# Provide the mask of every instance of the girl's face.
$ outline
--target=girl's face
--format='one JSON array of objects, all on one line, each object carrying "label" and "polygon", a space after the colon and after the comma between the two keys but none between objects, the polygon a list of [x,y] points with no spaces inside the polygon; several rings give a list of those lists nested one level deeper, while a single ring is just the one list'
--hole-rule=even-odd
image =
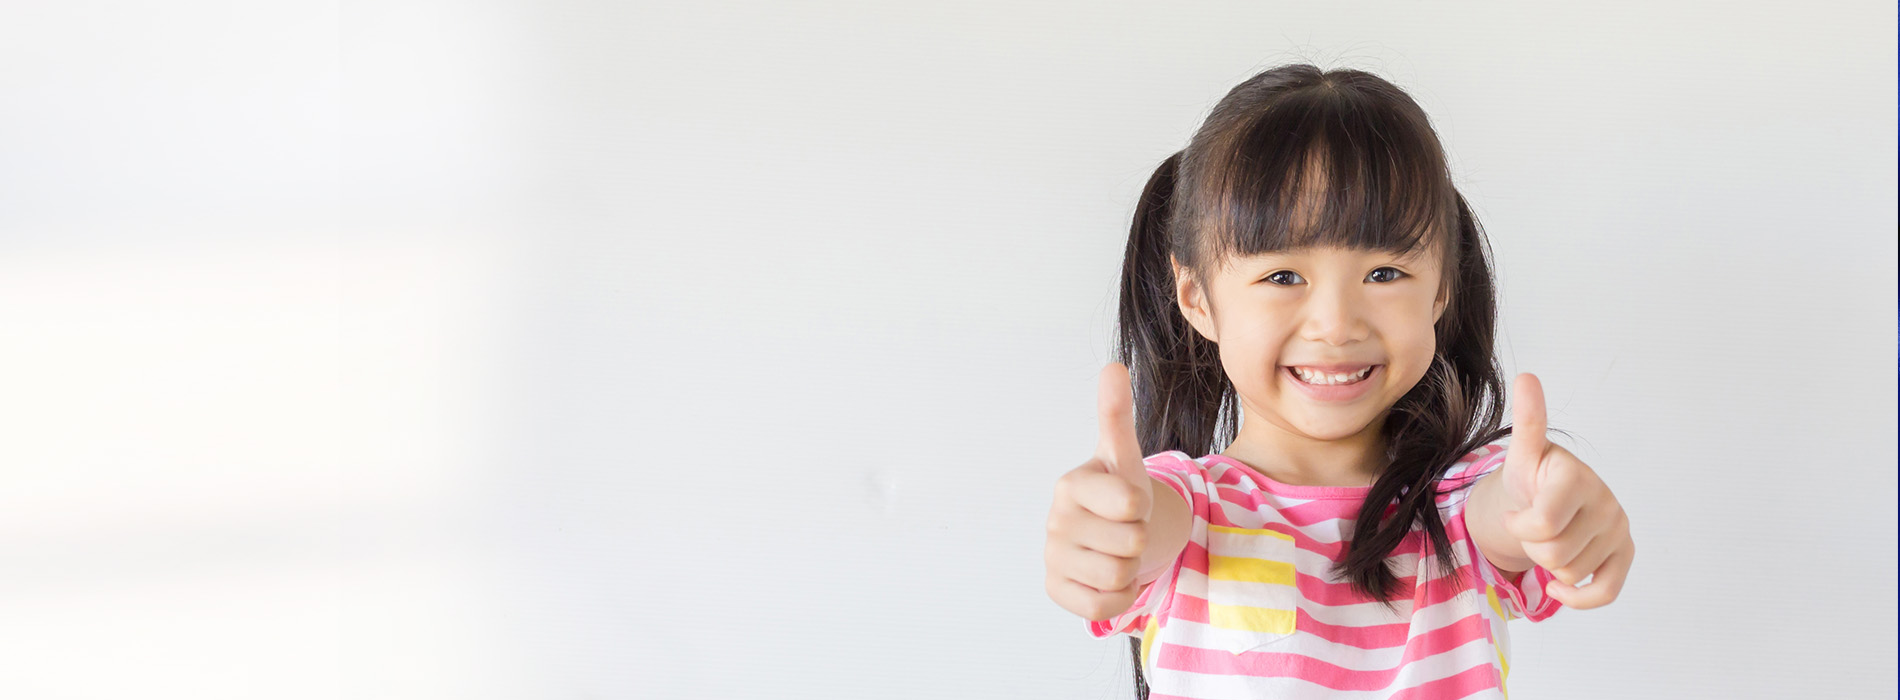
[{"label": "girl's face", "polygon": [[1247,257],[1231,257],[1203,283],[1193,279],[1176,263],[1177,297],[1184,315],[1201,334],[1218,344],[1222,366],[1237,390],[1247,421],[1264,420],[1290,434],[1326,442],[1351,437],[1373,425],[1426,374],[1435,352],[1434,325],[1447,306],[1441,290],[1441,252],[1433,246],[1402,256],[1379,251],[1336,248],[1305,248]]}]

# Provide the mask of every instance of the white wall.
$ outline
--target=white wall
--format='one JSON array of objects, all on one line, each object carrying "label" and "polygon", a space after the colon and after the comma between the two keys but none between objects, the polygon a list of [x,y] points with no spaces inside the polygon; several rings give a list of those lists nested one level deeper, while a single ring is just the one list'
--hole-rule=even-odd
[{"label": "white wall", "polygon": [[664,3],[185,3],[45,3],[0,12],[0,697],[28,698],[1127,697],[1132,685],[1125,641],[1096,641],[1042,593],[1042,528],[1054,480],[1094,448],[1094,375],[1107,357],[1117,267],[1137,189],[1233,83],[1284,61],[1373,70],[1409,90],[1433,118],[1498,253],[1504,369],[1542,377],[1552,418],[1630,510],[1642,555],[1616,604],[1513,625],[1512,695],[1524,697],[1879,697],[1895,686],[1896,242],[1895,7],[1883,3],[1371,4]]}]

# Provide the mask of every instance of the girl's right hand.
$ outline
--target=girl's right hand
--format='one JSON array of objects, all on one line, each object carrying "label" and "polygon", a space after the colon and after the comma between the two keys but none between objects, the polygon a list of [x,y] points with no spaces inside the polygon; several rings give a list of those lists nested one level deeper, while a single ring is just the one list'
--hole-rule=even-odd
[{"label": "girl's right hand", "polygon": [[1059,478],[1047,525],[1045,556],[1047,594],[1062,607],[1089,620],[1106,620],[1129,609],[1146,582],[1137,579],[1149,542],[1148,522],[1154,502],[1152,477],[1147,473],[1132,414],[1132,395],[1128,369],[1120,363],[1110,363],[1100,374],[1098,404],[1100,438],[1095,456]]}]

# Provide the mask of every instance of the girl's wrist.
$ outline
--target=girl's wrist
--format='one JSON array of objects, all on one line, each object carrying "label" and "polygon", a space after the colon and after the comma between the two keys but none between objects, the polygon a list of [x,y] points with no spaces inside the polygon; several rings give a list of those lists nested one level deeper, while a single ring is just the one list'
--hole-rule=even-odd
[{"label": "girl's wrist", "polygon": [[1504,524],[1504,513],[1508,506],[1508,495],[1504,491],[1500,470],[1484,475],[1473,487],[1473,491],[1465,509],[1467,535],[1473,538],[1481,553],[1488,558],[1492,566],[1508,576],[1512,572],[1524,572],[1534,565],[1525,552],[1520,541],[1509,533]]}]

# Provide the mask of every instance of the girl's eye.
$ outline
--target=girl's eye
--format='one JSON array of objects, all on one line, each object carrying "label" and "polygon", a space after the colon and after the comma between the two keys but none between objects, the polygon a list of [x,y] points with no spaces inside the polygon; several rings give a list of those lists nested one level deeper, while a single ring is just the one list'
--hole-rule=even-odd
[{"label": "girl's eye", "polygon": [[[1284,286],[1289,285],[1296,284],[1303,280],[1298,274],[1288,270],[1282,270],[1271,273],[1266,276],[1265,280],[1272,284]],[[1276,277],[1286,281],[1275,281]]]},{"label": "girl's eye", "polygon": [[[1281,270],[1269,274],[1263,279],[1271,284],[1282,286],[1298,284],[1304,281],[1298,274],[1289,270]],[[1408,275],[1403,272],[1391,267],[1382,267],[1376,269],[1368,275],[1368,280],[1379,282],[1395,281]],[[1383,279],[1375,279],[1381,271],[1391,273]]]},{"label": "girl's eye", "polygon": [[1368,277],[1368,280],[1382,271],[1389,271],[1393,274],[1385,281],[1394,281],[1405,276],[1405,273],[1390,267],[1382,267],[1374,270]]}]

